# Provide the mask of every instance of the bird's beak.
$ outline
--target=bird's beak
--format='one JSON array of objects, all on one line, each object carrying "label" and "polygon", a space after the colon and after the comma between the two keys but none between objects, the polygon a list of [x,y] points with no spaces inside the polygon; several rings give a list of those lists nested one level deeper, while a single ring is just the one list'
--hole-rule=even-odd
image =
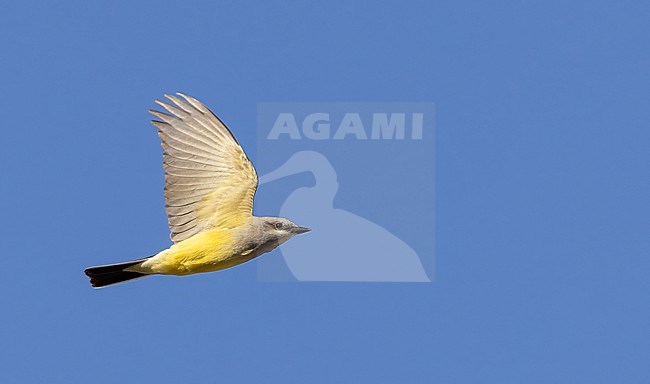
[{"label": "bird's beak", "polygon": [[305,233],[311,231],[311,229],[306,227],[296,227],[292,229],[292,232],[295,234],[300,234]]}]

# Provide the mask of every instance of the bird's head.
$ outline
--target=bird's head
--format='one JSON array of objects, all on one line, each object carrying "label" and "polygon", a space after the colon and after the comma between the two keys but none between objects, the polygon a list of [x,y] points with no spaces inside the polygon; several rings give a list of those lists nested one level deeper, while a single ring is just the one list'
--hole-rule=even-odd
[{"label": "bird's head", "polygon": [[272,217],[261,217],[261,228],[264,233],[270,237],[275,238],[283,242],[298,234],[309,232],[310,228],[298,226],[289,220],[284,218]]}]

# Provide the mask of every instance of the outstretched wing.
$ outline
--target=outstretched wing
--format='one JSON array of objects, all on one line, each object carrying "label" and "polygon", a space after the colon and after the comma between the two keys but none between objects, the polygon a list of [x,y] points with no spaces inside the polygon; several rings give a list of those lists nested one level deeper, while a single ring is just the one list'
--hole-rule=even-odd
[{"label": "outstretched wing", "polygon": [[205,106],[194,98],[178,93],[180,97],[165,95],[173,104],[155,101],[171,114],[149,111],[161,121],[152,121],[162,140],[164,162],[166,211],[172,239],[176,244],[208,228],[221,228],[237,226],[242,224],[251,217],[254,197],[258,182],[256,171],[241,147],[223,122]]}]

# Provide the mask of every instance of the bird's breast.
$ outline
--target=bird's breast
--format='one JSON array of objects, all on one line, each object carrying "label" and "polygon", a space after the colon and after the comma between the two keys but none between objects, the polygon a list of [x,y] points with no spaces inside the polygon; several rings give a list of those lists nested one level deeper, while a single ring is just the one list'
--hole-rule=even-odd
[{"label": "bird's breast", "polygon": [[232,264],[238,256],[235,250],[238,240],[238,234],[235,228],[228,229],[218,229],[201,232],[188,239],[173,245],[153,258],[150,266],[153,272],[164,274],[183,275],[220,270],[237,264]]}]

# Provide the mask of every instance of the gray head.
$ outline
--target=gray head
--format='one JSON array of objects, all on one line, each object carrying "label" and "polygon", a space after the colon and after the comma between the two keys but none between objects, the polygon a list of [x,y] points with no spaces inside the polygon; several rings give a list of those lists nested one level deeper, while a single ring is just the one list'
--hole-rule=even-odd
[{"label": "gray head", "polygon": [[291,236],[308,232],[310,231],[310,228],[298,226],[289,220],[284,218],[276,217],[261,217],[264,227],[264,231],[268,233],[273,233],[279,237],[289,235]]},{"label": "gray head", "polygon": [[309,232],[309,228],[299,226],[284,218],[272,217],[256,217],[254,215],[250,226],[240,232],[241,237],[238,244],[235,247],[234,251],[250,259],[272,250],[288,240],[292,237],[298,234]]},{"label": "gray head", "polygon": [[310,231],[310,228],[298,226],[289,220],[284,218],[274,217],[255,217],[255,227],[257,227],[257,233],[262,236],[266,240],[275,240],[280,244],[286,241],[295,235],[305,233]]}]

